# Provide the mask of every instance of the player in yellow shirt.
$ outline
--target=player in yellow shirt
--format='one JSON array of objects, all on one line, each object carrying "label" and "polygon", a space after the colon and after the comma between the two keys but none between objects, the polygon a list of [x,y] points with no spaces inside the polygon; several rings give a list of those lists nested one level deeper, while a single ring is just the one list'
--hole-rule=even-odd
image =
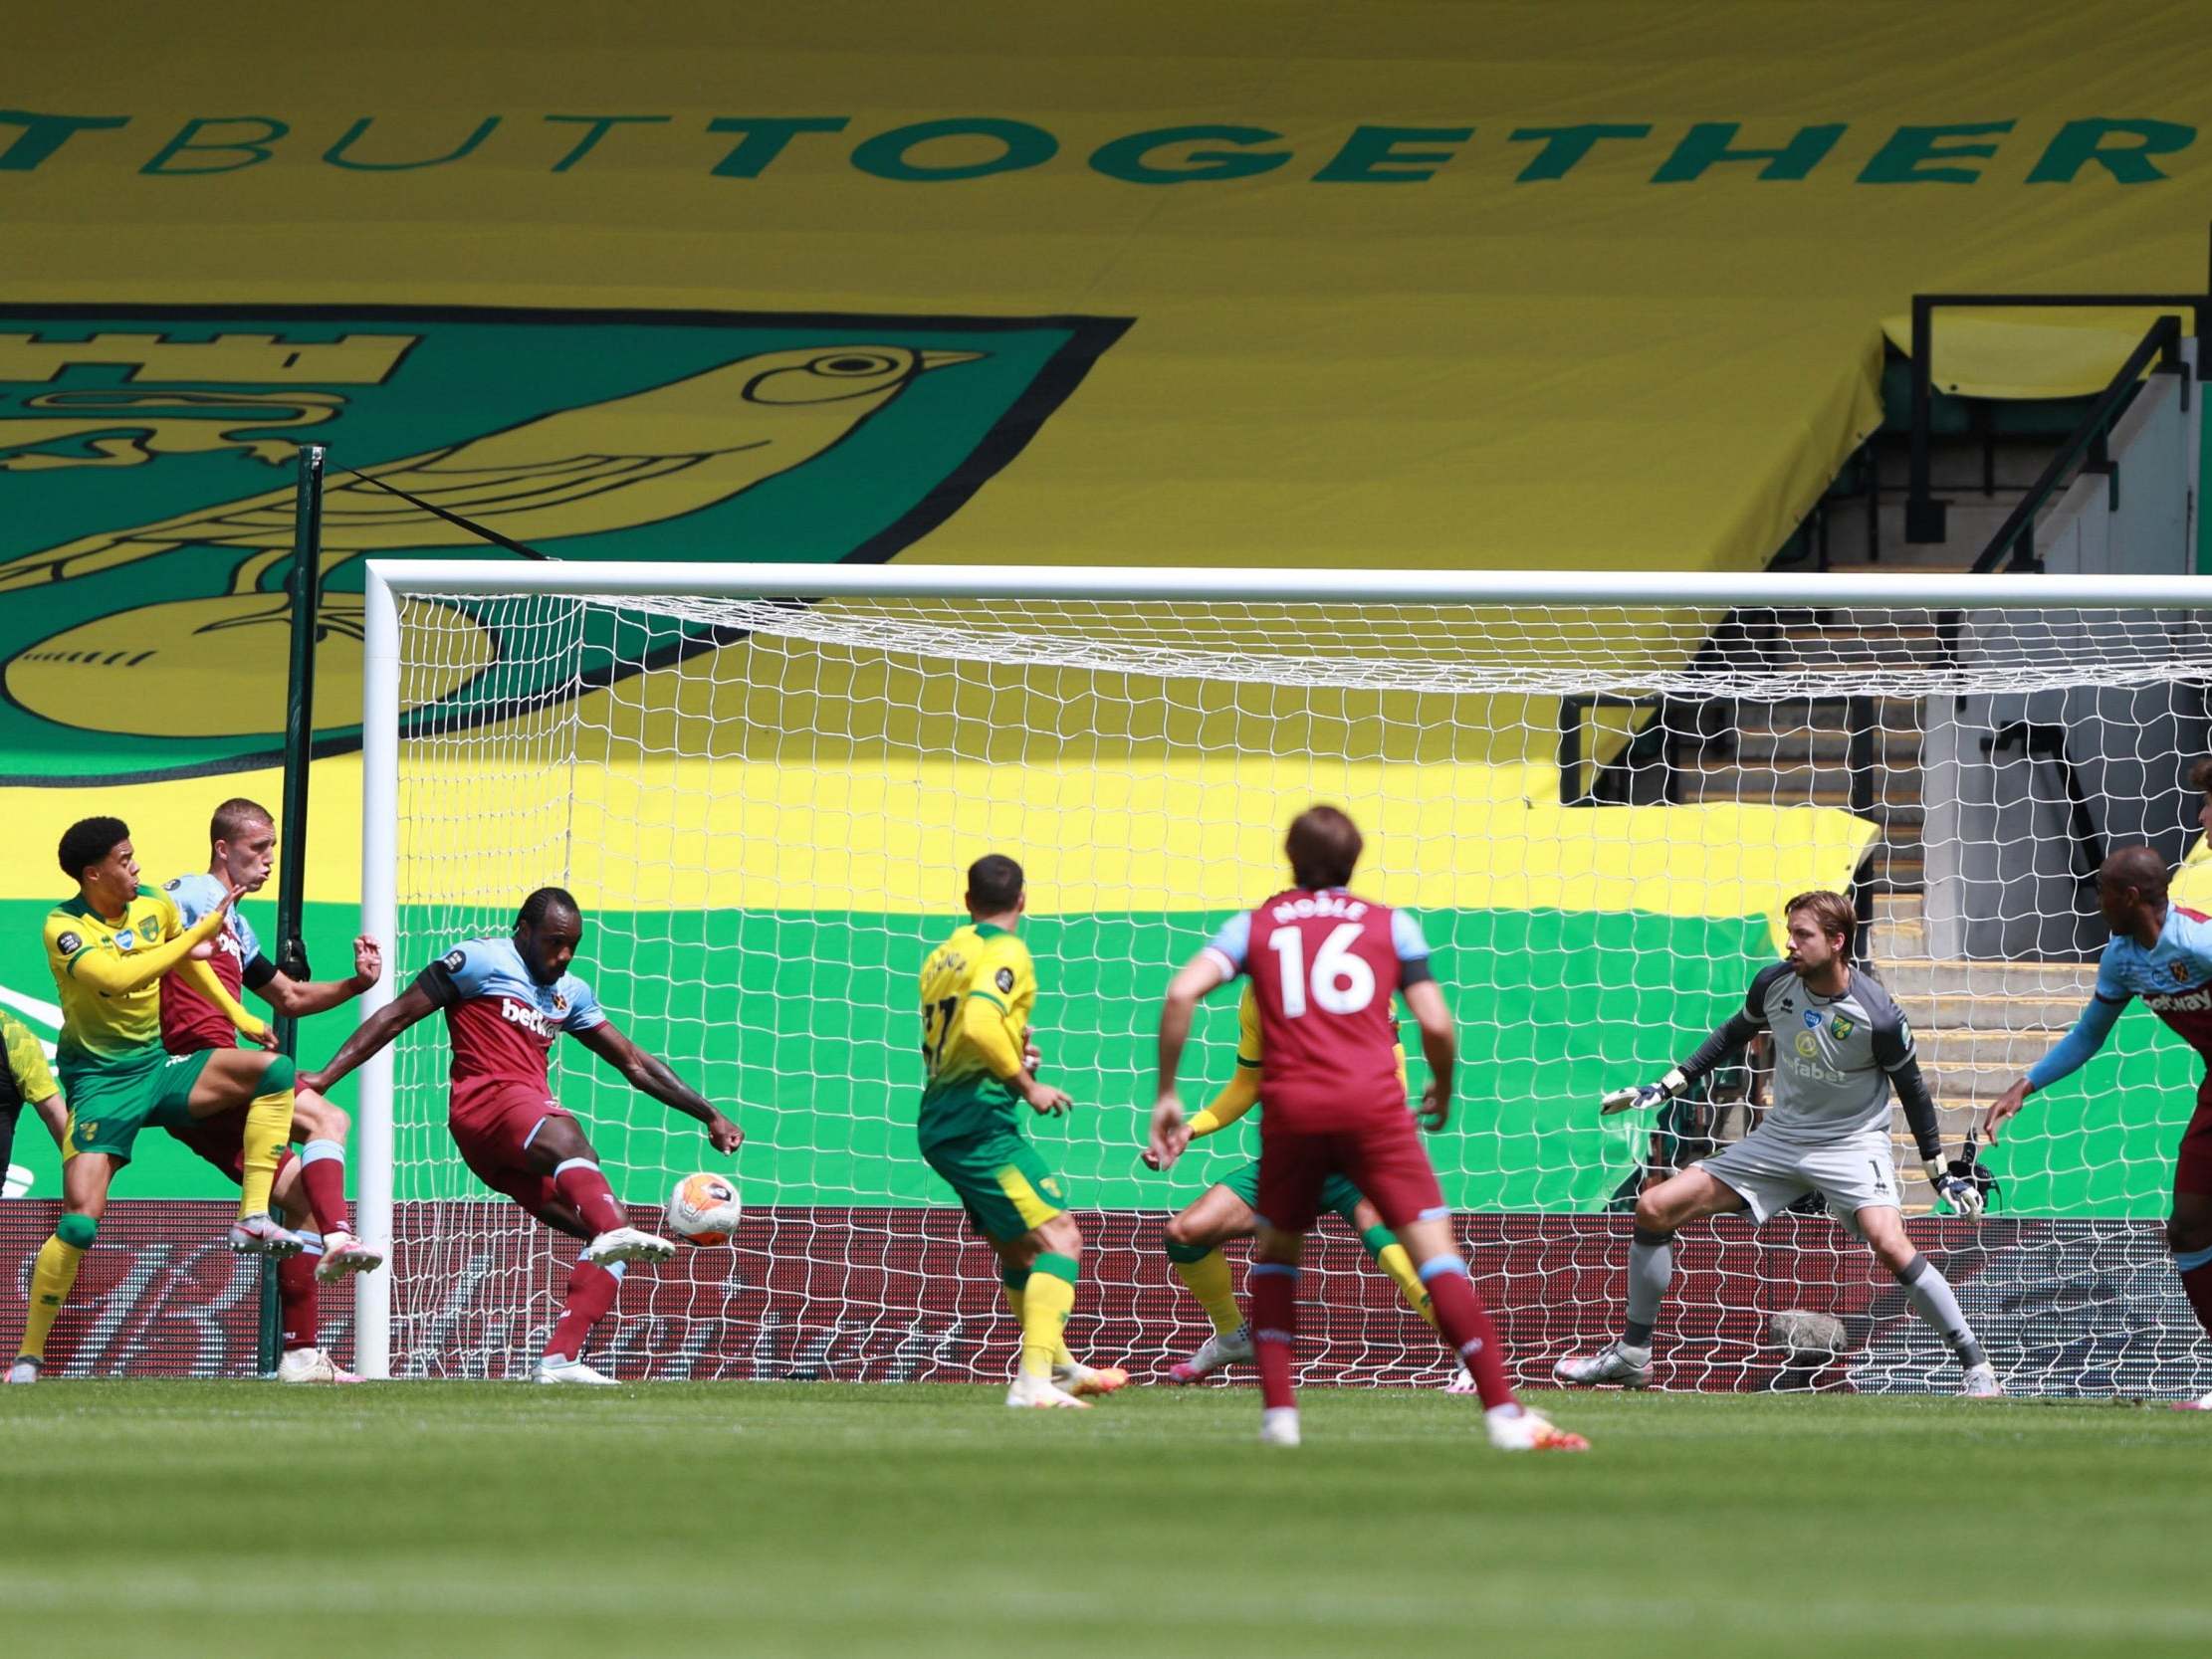
[{"label": "player in yellow shirt", "polygon": [[1112,1392],[1129,1380],[1124,1369],[1080,1364],[1064,1344],[1064,1325],[1074,1305],[1082,1245],[1079,1228],[1065,1209],[1061,1186],[1018,1127],[1017,1107],[1058,1118],[1073,1106],[1067,1093],[1037,1082],[1027,1033],[1038,987],[1032,958],[1016,933],[1025,908],[1024,873],[1011,858],[991,854],[969,867],[966,901],[972,919],[927,957],[920,978],[926,1082],[917,1127],[923,1158],[954,1188],[976,1229],[999,1256],[1007,1300],[1022,1328],[1021,1367],[1005,1398],[1010,1407],[1085,1407],[1087,1396]]},{"label": "player in yellow shirt", "polygon": [[22,1109],[28,1105],[47,1127],[58,1147],[63,1143],[66,1121],[66,1107],[37,1036],[6,1011],[0,1009],[0,1176],[4,1176],[11,1164],[14,1136]]},{"label": "player in yellow shirt", "polygon": [[[1176,1272],[1210,1318],[1215,1333],[1190,1358],[1171,1365],[1168,1378],[1179,1385],[1196,1382],[1226,1364],[1251,1361],[1253,1348],[1220,1246],[1256,1234],[1258,1160],[1254,1159],[1226,1174],[1168,1223],[1164,1249]],[[1372,1204],[1342,1175],[1334,1175],[1322,1186],[1321,1205],[1342,1217],[1372,1258],[1396,1282],[1410,1309],[1434,1327],[1435,1321],[1429,1297],[1408,1254]],[[1191,1141],[1213,1134],[1244,1117],[1259,1101],[1263,1040],[1254,992],[1248,983],[1241,998],[1235,1070],[1217,1098],[1188,1125]],[[1448,1392],[1473,1392],[1473,1380],[1464,1367],[1445,1387]],[[1402,1087],[1407,1079],[1403,1046],[1396,1051]],[[1149,1166],[1163,1167],[1149,1149],[1142,1155]]]},{"label": "player in yellow shirt", "polygon": [[294,1063],[286,1056],[254,1050],[207,1051],[171,1059],[160,1040],[160,978],[173,971],[226,1013],[241,1032],[260,1043],[274,1042],[269,1028],[231,999],[207,964],[190,953],[222,930],[238,889],[189,929],[166,894],[140,886],[127,826],[113,817],[94,817],[73,825],[60,840],[60,865],[79,885],[78,897],[52,910],[44,927],[46,950],[64,1014],[56,1061],[71,1105],[63,1149],[63,1216],[36,1259],[23,1340],[6,1381],[34,1383],[43,1365],[46,1339],[98,1229],[114,1172],[128,1161],[138,1132],[246,1106],[243,1190],[229,1245],[237,1253],[285,1256],[299,1252],[302,1242],[269,1215],[271,1187],[292,1121]]}]

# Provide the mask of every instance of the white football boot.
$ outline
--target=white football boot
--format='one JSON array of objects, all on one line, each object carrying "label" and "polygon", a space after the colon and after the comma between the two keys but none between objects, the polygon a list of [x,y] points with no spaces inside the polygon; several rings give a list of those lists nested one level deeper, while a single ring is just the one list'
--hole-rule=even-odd
[{"label": "white football boot", "polygon": [[582,1361],[580,1355],[573,1357],[545,1354],[539,1359],[534,1374],[534,1382],[541,1384],[574,1384],[608,1386],[620,1385],[618,1379],[603,1374]]},{"label": "white football boot", "polygon": [[26,1355],[17,1357],[11,1364],[6,1372],[5,1383],[12,1385],[27,1385],[37,1382],[43,1369],[43,1360]]},{"label": "white football boot", "polygon": [[382,1264],[384,1255],[359,1241],[353,1234],[340,1230],[325,1234],[323,1258],[316,1270],[316,1278],[323,1283],[332,1283],[349,1275],[373,1271]]},{"label": "white football boot", "polygon": [[1005,1405],[1015,1408],[1062,1408],[1089,1409],[1089,1401],[1063,1390],[1050,1379],[1021,1372],[1016,1376],[1005,1397]]},{"label": "white football boot", "polygon": [[359,1376],[344,1369],[327,1351],[317,1348],[285,1350],[274,1375],[279,1382],[294,1384],[349,1384],[361,1382]]},{"label": "white football boot", "polygon": [[1212,1336],[1188,1359],[1176,1362],[1167,1373],[1170,1380],[1179,1385],[1194,1383],[1231,1363],[1250,1363],[1253,1357],[1253,1348],[1248,1326],[1239,1325],[1232,1333]]},{"label": "white football boot", "polygon": [[1131,1379],[1127,1369],[1118,1366],[1094,1367],[1079,1361],[1071,1360],[1053,1366],[1053,1381],[1064,1391],[1080,1397],[1096,1397],[1113,1393],[1128,1385]]},{"label": "white football boot", "polygon": [[266,1256],[281,1259],[299,1255],[305,1243],[294,1233],[281,1226],[267,1211],[238,1218],[230,1229],[228,1239],[229,1247],[233,1254]]},{"label": "white football boot", "polygon": [[1263,1408],[1259,1439],[1263,1445],[1297,1447],[1301,1442],[1299,1415],[1296,1406],[1287,1407]]},{"label": "white football boot", "polygon": [[1960,1390],[1961,1396],[1969,1398],[2003,1398],[2004,1391],[1991,1363],[1985,1361],[1969,1368],[1963,1374]]},{"label": "white football boot", "polygon": [[668,1240],[632,1227],[624,1226],[596,1235],[583,1253],[582,1259],[598,1266],[629,1262],[664,1263],[673,1259],[677,1248]]},{"label": "white football boot", "polygon": [[1442,1391],[1451,1395],[1469,1395],[1478,1394],[1479,1390],[1470,1370],[1463,1363],[1458,1369],[1455,1375],[1442,1385]]},{"label": "white football boot", "polygon": [[[2194,1399],[2169,1402],[2170,1408],[2178,1410],[2188,1410],[2212,1412],[2212,1393],[2207,1393]],[[17,1380],[11,1373],[9,1380]]]},{"label": "white football boot", "polygon": [[1581,1452],[1589,1450],[1589,1442],[1581,1435],[1560,1429],[1547,1419],[1527,1408],[1507,1405],[1493,1408],[1483,1413],[1488,1439],[1494,1449],[1510,1452],[1543,1451]]},{"label": "white football boot", "polygon": [[1652,1349],[1633,1348],[1621,1341],[1614,1341],[1590,1357],[1564,1357],[1554,1367],[1555,1380],[1580,1385],[1612,1384],[1628,1388],[1649,1387],[1653,1376]]}]

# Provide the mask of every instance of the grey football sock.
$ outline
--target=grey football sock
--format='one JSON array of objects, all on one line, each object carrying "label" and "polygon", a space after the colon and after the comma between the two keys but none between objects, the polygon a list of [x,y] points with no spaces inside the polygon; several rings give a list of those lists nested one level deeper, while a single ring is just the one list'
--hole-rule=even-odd
[{"label": "grey football sock", "polygon": [[1637,1228],[1630,1251],[1626,1320],[1622,1340],[1629,1347],[1648,1349],[1651,1346],[1660,1303],[1672,1275],[1671,1246],[1673,1235]]},{"label": "grey football sock", "polygon": [[1969,1369],[1984,1362],[1984,1350],[1967,1323],[1958,1302],[1946,1279],[1923,1255],[1915,1254],[1904,1268],[1894,1273],[1918,1316],[1939,1334],[1964,1368]]}]

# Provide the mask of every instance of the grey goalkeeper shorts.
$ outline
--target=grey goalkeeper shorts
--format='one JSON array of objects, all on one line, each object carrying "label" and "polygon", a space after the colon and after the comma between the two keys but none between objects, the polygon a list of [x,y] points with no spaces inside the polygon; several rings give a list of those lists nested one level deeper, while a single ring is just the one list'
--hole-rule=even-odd
[{"label": "grey goalkeeper shorts", "polygon": [[1898,1208],[1901,1196],[1887,1130],[1861,1131],[1832,1141],[1811,1145],[1771,1136],[1762,1129],[1697,1164],[1746,1199],[1756,1224],[1810,1192],[1820,1192],[1834,1215],[1848,1223],[1860,1209],[1876,1206]]}]

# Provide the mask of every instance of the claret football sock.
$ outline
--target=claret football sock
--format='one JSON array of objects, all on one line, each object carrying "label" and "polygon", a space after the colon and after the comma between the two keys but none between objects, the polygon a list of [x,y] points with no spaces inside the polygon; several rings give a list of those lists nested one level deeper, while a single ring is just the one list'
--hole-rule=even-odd
[{"label": "claret football sock", "polygon": [[612,1192],[598,1164],[586,1158],[566,1159],[555,1166],[552,1177],[556,1193],[574,1208],[595,1233],[606,1233],[627,1225],[626,1213]]},{"label": "claret football sock", "polygon": [[1481,1402],[1488,1409],[1514,1404],[1514,1394],[1505,1369],[1502,1351],[1493,1328],[1461,1259],[1449,1253],[1435,1257],[1423,1264],[1419,1272],[1433,1299],[1438,1328],[1445,1342],[1473,1375]]},{"label": "claret football sock", "polygon": [[2208,1336],[2212,1336],[2212,1246],[2202,1250],[2174,1254],[2174,1264],[2191,1306],[2201,1326]]},{"label": "claret football sock", "polygon": [[612,1307],[622,1279],[625,1264],[618,1262],[602,1267],[580,1258],[572,1269],[566,1285],[561,1311],[545,1350],[548,1356],[573,1359],[580,1356],[590,1331]]},{"label": "claret football sock", "polygon": [[1249,1268],[1247,1281],[1254,1355],[1260,1374],[1264,1409],[1288,1409],[1296,1404],[1293,1378],[1299,1268],[1274,1262],[1256,1262]]}]

